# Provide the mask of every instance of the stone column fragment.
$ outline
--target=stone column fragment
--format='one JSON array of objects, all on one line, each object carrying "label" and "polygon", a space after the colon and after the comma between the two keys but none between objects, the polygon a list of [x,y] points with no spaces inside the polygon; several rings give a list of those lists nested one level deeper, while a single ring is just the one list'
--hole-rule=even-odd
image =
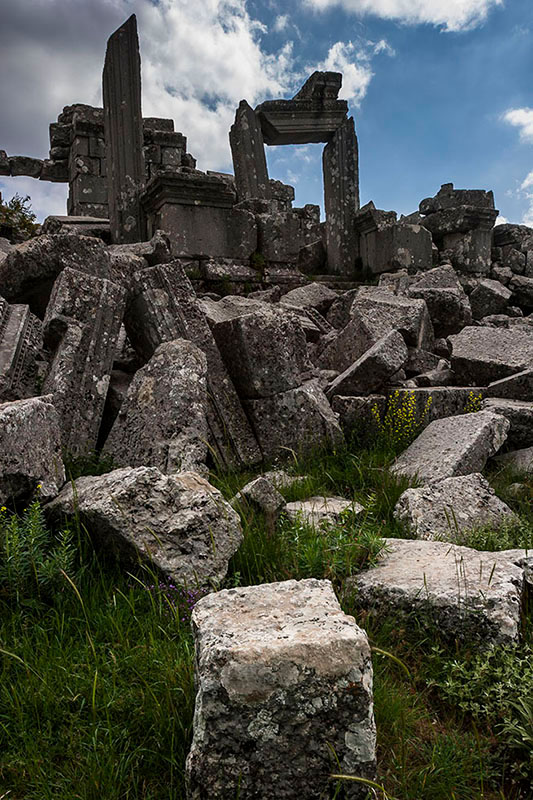
[{"label": "stone column fragment", "polygon": [[40,357],[42,345],[42,323],[37,317],[30,313],[28,306],[19,304],[10,305],[0,296],[0,402],[25,398],[38,394],[37,381],[38,374],[37,361]]},{"label": "stone column fragment", "polygon": [[216,456],[226,466],[247,466],[261,462],[261,452],[204,315],[198,305],[193,287],[178,261],[156,266],[135,273],[133,281],[134,285],[125,315],[125,326],[132,345],[147,362],[161,343],[183,338],[195,343],[207,356],[207,376],[208,406],[207,414],[211,445]]},{"label": "stone column fragment", "polygon": [[112,238],[114,243],[125,243],[143,240],[144,229],[139,194],[144,185],[145,175],[143,148],[143,127],[141,105],[141,68],[136,18],[133,14],[108,40],[103,76],[104,122],[109,178],[109,210]]},{"label": "stone column fragment", "polygon": [[241,201],[252,198],[270,199],[271,192],[264,148],[263,134],[257,117],[254,111],[245,100],[242,100],[236,112],[235,121],[231,127],[229,136],[234,168],[238,200]]},{"label": "stone column fragment", "polygon": [[354,226],[355,213],[359,208],[359,184],[358,143],[353,120],[351,116],[342,123],[324,149],[323,154],[323,168],[326,223],[326,240],[329,271],[340,274],[352,274],[357,254],[357,238]]},{"label": "stone column fragment", "polygon": [[60,419],[63,447],[72,454],[94,449],[96,445],[125,304],[125,289],[110,281],[85,274],[67,267],[56,280],[43,325],[45,342],[54,354],[43,388],[44,393],[51,394]]}]

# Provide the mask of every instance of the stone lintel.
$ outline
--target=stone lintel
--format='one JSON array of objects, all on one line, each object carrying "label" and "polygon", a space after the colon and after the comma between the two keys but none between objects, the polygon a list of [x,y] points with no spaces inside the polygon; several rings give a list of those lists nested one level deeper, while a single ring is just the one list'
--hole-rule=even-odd
[{"label": "stone lintel", "polygon": [[327,142],[331,139],[338,127],[343,123],[347,116],[348,108],[347,102],[343,100],[327,100],[320,102],[310,99],[308,100],[282,100],[268,101],[257,106],[255,110],[259,119],[265,143],[269,145],[296,144]]},{"label": "stone lintel", "polygon": [[204,206],[223,208],[232,208],[236,201],[236,195],[227,182],[214,176],[199,172],[192,173],[176,172],[160,173],[152,179],[141,196],[141,202],[147,214],[155,213],[165,204]]}]

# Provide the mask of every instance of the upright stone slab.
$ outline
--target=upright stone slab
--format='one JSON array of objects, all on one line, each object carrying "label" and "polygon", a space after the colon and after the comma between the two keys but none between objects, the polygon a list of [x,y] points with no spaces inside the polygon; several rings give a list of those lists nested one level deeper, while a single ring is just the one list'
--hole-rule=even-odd
[{"label": "upright stone slab", "polygon": [[145,238],[139,195],[145,181],[141,100],[141,70],[136,18],[133,14],[108,40],[103,76],[104,119],[109,178],[109,211],[112,240],[116,243],[136,242]]},{"label": "upright stone slab", "polygon": [[[197,691],[192,745],[186,764],[188,800],[228,800],[237,796],[258,800],[310,800],[333,796],[336,787],[329,774],[339,772],[373,779],[375,771],[375,729],[372,698],[372,665],[367,637],[350,616],[343,614],[330,582],[308,579],[219,591],[202,598],[195,607],[192,618],[196,649]],[[346,797],[367,798],[367,786],[346,783]]]},{"label": "upright stone slab", "polygon": [[254,198],[270,199],[271,192],[264,148],[263,135],[256,114],[246,101],[242,99],[236,112],[235,121],[230,130],[229,136],[233,162],[238,201]]},{"label": "upright stone slab", "polygon": [[0,296],[0,402],[30,397],[38,394],[38,372],[37,363],[42,346],[42,323],[37,317],[31,314],[27,305],[10,305]]},{"label": "upright stone slab", "polygon": [[125,325],[132,344],[145,360],[151,358],[158,346],[164,342],[184,338],[195,343],[207,356],[208,423],[210,431],[210,442],[218,458],[226,465],[247,466],[261,462],[261,451],[245,414],[204,315],[199,307],[194,290],[179,261],[139,271],[134,277],[134,284],[125,318]]},{"label": "upright stone slab", "polygon": [[324,149],[323,154],[323,166],[326,221],[326,241],[329,270],[334,273],[349,274],[353,272],[357,253],[357,239],[354,227],[355,214],[359,207],[359,184],[358,145],[353,118],[351,117],[342,123]]},{"label": "upright stone slab", "polygon": [[45,344],[53,353],[50,369],[43,386],[43,392],[51,395],[60,419],[63,447],[70,452],[77,453],[94,449],[96,445],[125,305],[125,290],[110,281],[85,274],[67,267],[55,282],[44,323]]}]

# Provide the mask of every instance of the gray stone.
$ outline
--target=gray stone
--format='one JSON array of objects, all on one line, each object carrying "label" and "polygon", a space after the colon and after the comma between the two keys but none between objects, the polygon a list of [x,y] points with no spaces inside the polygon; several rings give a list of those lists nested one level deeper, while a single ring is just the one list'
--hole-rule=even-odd
[{"label": "gray stone", "polygon": [[43,167],[43,160],[24,156],[11,156],[9,159],[10,176],[27,176],[33,178],[39,178]]},{"label": "gray stone", "polygon": [[451,265],[444,265],[428,271],[418,276],[409,288],[409,296],[424,300],[427,305],[430,317],[434,327],[436,337],[441,338],[460,331],[464,327],[472,323],[472,314],[469,300],[460,283],[456,273]]},{"label": "gray stone", "polygon": [[409,355],[408,360],[404,367],[406,374],[410,377],[438,368],[439,364],[441,360],[439,356],[434,353],[425,350],[414,348],[408,348]]},{"label": "gray stone", "polygon": [[356,502],[347,500],[341,497],[319,496],[314,496],[303,500],[291,502],[286,505],[285,512],[290,519],[296,521],[300,521],[307,525],[314,527],[319,527],[324,524],[329,525],[333,525],[337,523],[341,520],[343,514],[350,511],[356,514],[361,514],[364,510],[363,506]]},{"label": "gray stone", "polygon": [[502,454],[497,456],[495,460],[502,465],[508,467],[517,472],[523,472],[527,474],[533,474],[533,447],[529,447],[523,449]]},{"label": "gray stone", "polygon": [[398,330],[404,337],[407,344],[412,347],[431,350],[434,339],[433,327],[428,312],[426,304],[423,300],[394,296],[383,288],[366,286],[359,289],[351,311],[359,311],[366,319],[368,324],[372,324],[383,335],[393,329]]},{"label": "gray stone", "polygon": [[289,489],[308,480],[308,476],[292,475],[281,469],[266,471],[262,476],[272,484],[276,489],[281,490]]},{"label": "gray stone", "polygon": [[340,425],[346,438],[359,434],[366,435],[375,433],[377,426],[377,416],[381,419],[385,413],[387,402],[385,395],[375,395],[364,396],[345,396],[335,395],[332,399],[332,409],[338,415]]},{"label": "gray stone", "polygon": [[[342,612],[329,581],[309,579],[226,590],[204,597],[195,606],[192,617],[196,649],[197,689],[192,746],[186,764],[189,800],[224,800],[238,795],[259,800],[300,798],[306,800],[329,795],[332,784],[329,775],[333,770],[373,779],[375,772],[375,730],[372,701],[372,666],[367,636],[351,618]],[[353,784],[346,795],[357,800],[367,797],[367,788]],[[331,749],[338,760],[332,760]]]},{"label": "gray stone", "polygon": [[517,305],[525,307],[529,309],[533,308],[533,276],[514,276],[509,285],[509,287],[512,291],[513,295],[513,300]]},{"label": "gray stone", "polygon": [[511,509],[497,497],[487,481],[480,473],[443,479],[426,487],[407,489],[401,496],[394,510],[394,517],[405,524],[410,533],[417,538],[452,542],[461,541],[461,534],[478,527],[490,526],[494,530],[518,521]]},{"label": "gray stone", "polygon": [[309,381],[294,389],[257,400],[246,400],[245,405],[265,460],[270,461],[276,458],[289,458],[295,454],[304,454],[323,448],[335,448],[343,443],[343,433],[324,393],[315,381]]},{"label": "gray stone", "polygon": [[121,468],[101,476],[78,478],[73,485],[67,485],[56,499],[45,507],[45,514],[50,521],[76,517],[85,525],[99,546],[114,550],[126,564],[142,562],[179,584],[192,586],[218,584],[225,578],[229,561],[241,544],[242,533],[238,516],[218,491],[199,475],[193,472],[165,475],[154,467]]},{"label": "gray stone", "polygon": [[533,401],[533,369],[528,369],[497,381],[490,383],[484,393],[486,397],[508,398],[516,400]]},{"label": "gray stone", "polygon": [[22,399],[33,396],[39,393],[40,366],[45,367],[44,356],[42,352],[42,322],[31,313],[27,305],[10,305],[0,296],[0,402]]},{"label": "gray stone", "polygon": [[503,398],[492,397],[484,400],[483,408],[500,415],[504,416],[510,423],[510,428],[508,434],[508,444],[514,448],[521,448],[533,446],[533,400],[526,401]]},{"label": "gray stone", "polygon": [[387,614],[404,615],[408,618],[415,614],[418,624],[429,624],[429,629],[434,630],[436,625],[441,636],[464,643],[474,642],[484,646],[515,643],[519,638],[522,603],[526,581],[527,551],[483,552],[445,542],[386,539],[386,548],[377,566],[364,571],[348,581],[348,590],[356,591],[358,604],[382,617]]},{"label": "gray stone", "polygon": [[317,349],[316,362],[322,369],[334,370],[338,372],[343,372],[366,353],[369,349],[378,343],[383,336],[390,332],[386,318],[381,316],[379,320],[360,312],[359,308],[355,307],[352,315],[345,327],[341,331],[333,330],[322,338]]},{"label": "gray stone", "polygon": [[112,241],[118,243],[142,241],[144,237],[144,222],[139,197],[145,181],[145,170],[143,150],[143,127],[141,105],[141,68],[136,18],[133,14],[108,40],[103,73],[103,94],[106,149],[109,178],[109,213]]},{"label": "gray stone", "polygon": [[326,315],[332,303],[337,299],[337,293],[328,287],[321,283],[313,282],[293,289],[282,296],[281,303],[292,307],[298,307],[306,310],[310,308],[315,310],[322,315]]},{"label": "gray stone", "polygon": [[35,491],[44,499],[50,499],[56,495],[65,481],[65,472],[61,452],[61,440],[58,415],[48,396],[19,400],[15,402],[0,404],[0,505],[26,498]]},{"label": "gray stone", "polygon": [[402,335],[397,331],[391,331],[380,340],[334,380],[330,385],[327,391],[327,396],[331,398],[335,395],[368,394],[379,388],[391,377],[403,367],[408,357],[408,352]]},{"label": "gray stone", "polygon": [[452,183],[442,185],[439,191],[434,197],[425,199],[421,201],[419,208],[421,214],[426,215],[439,211],[449,209],[453,209],[459,206],[471,206],[479,208],[495,209],[493,192],[489,191],[473,189],[456,189]]},{"label": "gray stone", "polygon": [[485,279],[481,279],[469,296],[473,318],[479,320],[488,315],[500,313],[507,307],[513,293],[497,280]]},{"label": "gray stone", "polygon": [[144,466],[157,467],[162,473],[173,473],[183,471],[203,472],[208,453],[207,396],[206,382],[207,364],[206,355],[195,345],[183,339],[161,344],[148,363],[136,372],[104,448],[112,457],[117,466]]},{"label": "gray stone", "polygon": [[339,295],[332,304],[327,314],[327,320],[336,329],[342,329],[347,325],[350,320],[352,307],[359,290],[357,289],[351,289]]},{"label": "gray stone", "polygon": [[326,219],[326,247],[329,271],[340,274],[353,274],[358,250],[357,236],[354,225],[355,214],[359,207],[359,179],[358,146],[353,117],[349,117],[339,126],[323,150],[324,195]]},{"label": "gray stone", "polygon": [[424,387],[436,387],[452,385],[455,381],[455,376],[453,372],[450,368],[450,363],[444,359],[440,359],[436,368],[419,374],[414,377],[414,381],[417,386]]},{"label": "gray stone", "polygon": [[242,503],[251,505],[260,509],[265,515],[267,521],[274,522],[285,508],[286,504],[284,498],[266,476],[263,475],[246,484],[237,494],[231,502],[234,507]]},{"label": "gray stone", "polygon": [[414,411],[417,421],[425,427],[434,420],[460,415],[466,413],[470,410],[473,403],[480,408],[483,396],[479,390],[468,387],[418,387],[410,389],[399,388],[392,393],[388,393],[390,399],[393,395],[398,399],[394,400],[401,406],[411,400],[414,405]]},{"label": "gray stone", "polygon": [[417,438],[395,461],[392,467],[392,473],[418,480],[423,486],[441,479],[481,472],[489,458],[495,454],[506,440],[510,424],[506,418],[501,415],[488,410],[436,420],[429,424]]},{"label": "gray stone", "polygon": [[511,330],[497,329],[489,327],[468,327],[456,335],[448,337],[452,347],[451,363],[459,384],[485,386],[493,382],[525,370],[533,368],[533,330],[523,325]]},{"label": "gray stone", "polygon": [[245,100],[242,100],[236,112],[234,123],[231,127],[229,136],[236,182],[237,196],[239,201],[251,198],[263,198],[268,200],[271,196],[271,192],[266,161],[262,131],[256,115],[254,111]]}]

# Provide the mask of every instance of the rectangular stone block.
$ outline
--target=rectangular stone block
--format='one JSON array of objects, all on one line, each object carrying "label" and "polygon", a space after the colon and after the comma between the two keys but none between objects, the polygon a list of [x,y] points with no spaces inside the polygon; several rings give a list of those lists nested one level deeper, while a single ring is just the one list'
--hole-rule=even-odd
[{"label": "rectangular stone block", "polygon": [[355,214],[359,207],[359,177],[358,144],[353,117],[349,117],[335,132],[323,151],[324,194],[326,219],[326,245],[329,271],[340,274],[352,274],[355,268],[355,260],[358,254],[357,238],[354,224]]},{"label": "rectangular stone block", "polygon": [[267,199],[271,197],[271,190],[264,148],[263,136],[257,115],[245,100],[242,99],[236,112],[235,120],[230,130],[229,136],[234,169],[238,200],[241,201],[253,198],[262,198]]},{"label": "rectangular stone block", "polygon": [[27,305],[10,305],[0,296],[0,402],[25,398],[38,394],[38,371],[37,360],[41,357],[42,343],[42,323],[37,317],[31,314]]}]

